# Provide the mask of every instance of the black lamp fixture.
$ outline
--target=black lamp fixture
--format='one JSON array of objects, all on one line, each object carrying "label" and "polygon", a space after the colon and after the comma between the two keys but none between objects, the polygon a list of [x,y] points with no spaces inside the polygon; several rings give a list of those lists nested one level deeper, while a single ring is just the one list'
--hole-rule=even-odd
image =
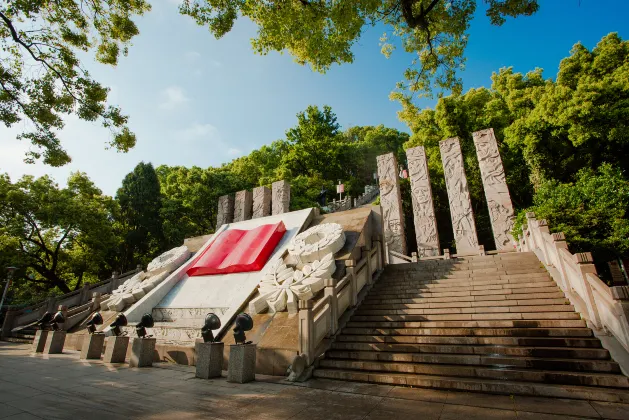
[{"label": "black lamp fixture", "polygon": [[35,326],[36,326],[41,330],[45,330],[49,325],[52,320],[53,316],[50,312],[45,312],[43,316],[38,320],[35,322]]},{"label": "black lamp fixture", "polygon": [[120,336],[126,334],[121,331],[120,327],[122,327],[127,326],[128,322],[127,318],[126,317],[123,313],[119,313],[116,317],[114,321],[110,326],[111,331],[114,336]]},{"label": "black lamp fixture", "polygon": [[233,330],[235,342],[237,344],[250,344],[252,341],[246,342],[245,332],[250,331],[253,327],[253,321],[250,315],[242,313],[236,316],[235,323],[235,327]]},{"label": "black lamp fixture", "polygon": [[95,312],[86,323],[88,332],[89,334],[93,334],[96,333],[96,326],[98,325],[102,325],[103,323],[103,319],[100,313],[99,312]]},{"label": "black lamp fixture", "polygon": [[136,332],[139,338],[147,338],[152,336],[146,336],[146,328],[152,328],[154,325],[154,321],[152,316],[150,313],[146,313],[141,317],[141,321],[136,325]]},{"label": "black lamp fixture", "polygon": [[62,312],[58,311],[52,318],[51,322],[49,324],[53,331],[60,331],[61,329],[59,325],[65,322],[65,318]]},{"label": "black lamp fixture", "polygon": [[203,328],[202,326],[201,332],[204,342],[214,342],[215,338],[212,331],[221,328],[221,323],[220,319],[216,314],[212,313],[208,313],[205,318],[205,322]]}]

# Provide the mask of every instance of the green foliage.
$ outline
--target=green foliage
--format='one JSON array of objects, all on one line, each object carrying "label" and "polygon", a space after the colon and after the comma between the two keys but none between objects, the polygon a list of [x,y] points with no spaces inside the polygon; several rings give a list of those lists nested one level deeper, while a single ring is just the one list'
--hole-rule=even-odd
[{"label": "green foliage", "polygon": [[66,188],[61,188],[50,178],[46,176],[37,179],[28,175],[13,184],[7,175],[0,176],[0,256],[0,262],[20,268],[15,274],[14,301],[28,300],[35,295],[75,290],[88,282],[95,281],[110,270],[108,263],[112,250],[118,246],[112,224],[112,218],[116,205],[112,199],[106,196],[81,172],[71,174]]},{"label": "green foliage", "polygon": [[520,212],[518,219],[519,223],[514,227],[514,234],[520,232],[526,211],[534,211],[538,220],[547,219],[552,232],[564,232],[572,252],[581,252],[594,251],[595,258],[604,261],[629,253],[629,182],[625,174],[610,164],[604,164],[596,171],[587,167],[579,171],[574,183],[561,183],[554,180],[545,182],[537,189],[533,206]]},{"label": "green foliage", "polygon": [[96,60],[104,64],[116,65],[120,53],[126,55],[131,39],[140,32],[131,19],[150,10],[150,5],[145,0],[93,0],[88,2],[72,0],[58,1],[26,1],[8,0],[0,8],[0,40],[3,57],[0,66],[0,121],[10,127],[25,120],[31,123],[32,129],[21,133],[18,138],[30,141],[33,147],[27,154],[25,160],[31,163],[43,157],[43,162],[52,166],[61,166],[71,161],[70,157],[64,149],[55,131],[64,128],[63,115],[75,114],[85,121],[101,120],[102,124],[111,131],[112,139],[109,146],[124,152],[135,146],[135,136],[127,127],[127,118],[118,107],[106,105],[109,90],[96,82],[82,66],[76,51],[96,51]]},{"label": "green foliage", "polygon": [[236,19],[243,16],[258,26],[257,38],[252,39],[252,47],[256,53],[264,55],[272,51],[288,51],[300,65],[309,64],[314,71],[325,72],[334,64],[352,63],[355,58],[351,48],[359,40],[365,26],[385,25],[386,31],[381,40],[383,52],[388,58],[398,44],[414,57],[392,97],[404,103],[411,103],[412,94],[431,95],[433,90],[461,92],[462,82],[456,73],[465,66],[464,54],[468,39],[468,30],[478,3],[485,3],[487,15],[493,25],[502,25],[506,21],[505,17],[515,17],[534,14],[539,9],[537,0],[388,0],[276,0],[272,1],[252,0],[184,0],[180,8],[180,12],[193,18],[199,25],[206,26],[216,38],[220,38],[231,30]]}]

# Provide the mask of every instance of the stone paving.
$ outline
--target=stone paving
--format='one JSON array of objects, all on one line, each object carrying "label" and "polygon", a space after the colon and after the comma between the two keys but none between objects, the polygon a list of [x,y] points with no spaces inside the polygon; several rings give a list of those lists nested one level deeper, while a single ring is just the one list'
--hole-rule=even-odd
[{"label": "stone paving", "polygon": [[131,368],[123,364],[106,365],[99,361],[80,361],[79,352],[68,351],[60,355],[31,355],[29,345],[0,342],[0,419],[20,420],[43,419],[99,420],[136,419],[232,419],[236,420],[261,419],[391,420],[396,419],[448,420],[499,419],[519,418],[541,420],[596,418],[629,420],[629,405],[583,401],[452,392],[315,379],[302,384],[289,384],[281,378],[258,376],[256,382],[245,384],[229,384],[225,379],[203,380],[194,377],[194,367],[160,363],[150,368]]}]

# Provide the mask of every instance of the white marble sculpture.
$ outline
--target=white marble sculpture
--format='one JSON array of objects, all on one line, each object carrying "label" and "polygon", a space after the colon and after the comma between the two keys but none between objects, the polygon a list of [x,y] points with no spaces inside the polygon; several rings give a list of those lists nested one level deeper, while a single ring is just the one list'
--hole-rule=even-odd
[{"label": "white marble sculpture", "polygon": [[316,260],[320,260],[329,253],[334,254],[340,250],[345,243],[345,235],[340,224],[332,223],[327,223],[318,225],[310,228],[296,236],[288,246],[288,253],[292,256],[300,263],[308,263]]},{"label": "white marble sculpture", "polygon": [[162,254],[154,259],[148,264],[147,269],[148,275],[155,275],[165,271],[172,272],[190,258],[190,252],[186,246],[184,245],[172,249]]},{"label": "white marble sculpture", "polygon": [[278,259],[270,271],[265,274],[260,282],[259,288],[260,296],[250,302],[249,307],[251,312],[258,313],[267,310],[272,313],[287,310],[292,313],[297,312],[297,300],[308,300],[313,298],[316,293],[323,289],[325,280],[331,277],[336,269],[335,261],[332,252],[328,254],[320,260],[316,260],[304,266],[302,270],[296,270],[286,265],[282,259]]}]

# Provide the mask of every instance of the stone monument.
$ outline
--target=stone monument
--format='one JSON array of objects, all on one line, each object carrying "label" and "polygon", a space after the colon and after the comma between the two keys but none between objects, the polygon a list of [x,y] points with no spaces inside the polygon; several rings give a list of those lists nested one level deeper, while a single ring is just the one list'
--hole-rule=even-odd
[{"label": "stone monument", "polygon": [[380,186],[380,200],[383,213],[385,241],[388,249],[406,255],[407,252],[404,221],[399,182],[397,161],[393,153],[388,153],[377,157],[378,174]]},{"label": "stone monument", "polygon": [[234,206],[234,200],[233,196],[229,195],[225,195],[220,197],[219,198],[218,203],[217,220],[216,229],[220,228],[222,225],[233,222]]},{"label": "stone monument", "polygon": [[124,363],[126,356],[130,337],[126,336],[111,336],[106,339],[107,344],[105,350],[103,358],[103,362],[108,363]]},{"label": "stone monument", "polygon": [[129,364],[130,367],[148,367],[152,366],[155,349],[156,339],[154,338],[145,338],[135,338],[132,343],[132,350],[130,359]]},{"label": "stone monument", "polygon": [[236,344],[234,345],[230,345],[230,355],[228,367],[228,382],[245,383],[250,382],[255,380],[256,350],[256,344]]},{"label": "stone monument", "polygon": [[253,189],[253,213],[252,217],[253,219],[267,216],[271,215],[271,191],[268,187],[264,186],[260,186]]},{"label": "stone monument", "polygon": [[284,180],[283,180],[272,183],[272,215],[282,214],[289,212],[290,196],[290,184]]},{"label": "stone monument", "polygon": [[454,235],[456,249],[458,255],[470,255],[477,254],[479,247],[473,212],[464,168],[462,152],[458,138],[450,138],[440,142],[440,148],[449,203]]},{"label": "stone monument", "polygon": [[222,372],[223,360],[224,343],[220,342],[205,342],[199,341],[195,343],[196,361],[196,377],[206,379],[221,377]]},{"label": "stone monument", "polygon": [[54,331],[48,331],[48,338],[44,347],[43,353],[48,354],[61,354],[65,343],[66,331],[58,330]]},{"label": "stone monument", "polygon": [[102,352],[105,340],[105,334],[101,333],[95,333],[87,336],[83,338],[83,343],[80,355],[80,359],[100,359]]},{"label": "stone monument", "polygon": [[515,251],[515,242],[511,234],[514,223],[514,211],[506,181],[504,169],[493,129],[491,128],[473,133],[473,137],[476,150],[491,222],[496,247],[497,251]]},{"label": "stone monument", "polygon": [[237,222],[251,219],[253,199],[251,191],[244,190],[236,193],[235,197],[234,206],[234,214],[233,221]]},{"label": "stone monument", "polygon": [[406,150],[410,180],[415,230],[419,256],[438,256],[440,253],[440,248],[431,187],[424,146],[420,146],[412,148]]}]

